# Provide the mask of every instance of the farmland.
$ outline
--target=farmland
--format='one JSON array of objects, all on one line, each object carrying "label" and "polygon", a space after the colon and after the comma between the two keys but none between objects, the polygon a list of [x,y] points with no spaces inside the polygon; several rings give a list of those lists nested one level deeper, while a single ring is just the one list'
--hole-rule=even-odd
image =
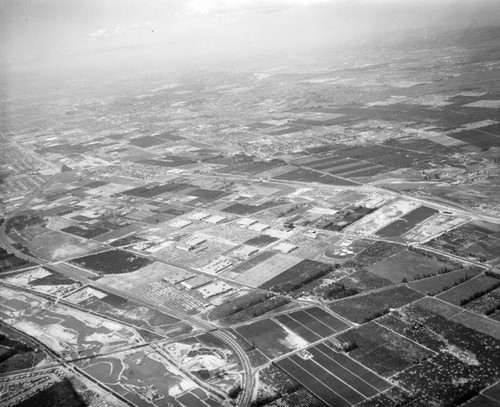
[{"label": "farmland", "polygon": [[329,308],[340,315],[356,323],[363,323],[387,313],[390,308],[397,308],[416,300],[422,297],[422,295],[413,290],[404,286],[400,286],[395,288],[391,288],[373,293],[365,294],[337,301],[330,304]]},{"label": "farmland", "polygon": [[[9,94],[0,96],[0,177],[0,405],[9,407],[58,404],[99,406],[240,407],[449,407],[487,405],[500,402],[500,175],[498,154],[500,145],[500,42],[499,11],[486,1],[450,9],[434,4],[418,9],[398,4],[395,17],[373,4],[345,4],[329,1],[273,1],[264,4],[209,6],[182,2],[150,8],[146,3],[133,21],[87,28],[85,46],[96,61],[103,58],[112,62],[93,69],[76,45],[71,62],[64,47],[71,36],[43,42],[58,59],[49,64],[39,55],[27,55],[15,24],[7,58]],[[188,21],[207,34],[202,41],[161,42],[166,29],[180,31]],[[44,30],[23,30],[36,41],[47,39]],[[220,55],[213,54],[221,33],[227,34]],[[159,26],[156,17],[172,17],[173,26]],[[233,29],[252,32],[251,36],[231,35]],[[49,6],[42,17],[56,16]],[[64,68],[64,75],[56,75],[53,67]],[[218,30],[204,30],[213,21]],[[62,22],[51,18],[55,30]]]},{"label": "farmland", "polygon": [[262,353],[271,359],[278,357],[307,345],[307,342],[295,334],[283,328],[271,319],[266,319],[235,328],[236,332],[256,346]]},{"label": "farmland", "polygon": [[251,260],[242,267],[246,267],[253,264],[262,259],[258,264],[243,272],[240,272],[241,268],[232,270],[239,273],[235,280],[240,281],[245,281],[248,285],[258,287],[268,286],[274,281],[281,278],[280,276],[287,273],[289,269],[304,261],[299,258],[292,255],[278,253],[271,256],[267,254],[262,254]]},{"label": "farmland", "polygon": [[498,225],[487,222],[472,222],[450,231],[427,243],[430,247],[437,248],[453,253],[458,253],[464,256],[468,256],[483,261],[490,261],[499,257],[499,241],[496,235],[500,231]]},{"label": "farmland", "polygon": [[258,386],[251,405],[255,407],[264,405],[272,401],[286,407],[302,406],[321,407],[325,405],[322,402],[309,392],[300,384],[274,365],[271,364],[258,372]]},{"label": "farmland", "polygon": [[406,284],[411,288],[424,294],[429,295],[434,295],[438,294],[477,276],[480,272],[479,270],[472,268],[463,268],[461,269],[423,279],[418,281],[411,282]]},{"label": "farmland", "polygon": [[437,210],[425,206],[421,206],[408,213],[392,223],[381,229],[377,231],[376,235],[382,237],[390,237],[399,236],[411,230],[420,223],[424,221],[438,212]]},{"label": "farmland", "polygon": [[306,169],[297,169],[274,177],[274,179],[281,180],[292,180],[296,182],[303,182],[308,183],[312,182],[330,185],[344,185],[342,186],[356,185],[355,183],[347,180],[318,172]]},{"label": "farmland", "polygon": [[303,385],[329,406],[350,406],[389,388],[390,384],[345,355],[336,351],[323,343],[310,348],[306,352],[312,357],[302,358],[296,355],[281,360],[276,363],[281,369]]},{"label": "farmland", "polygon": [[435,260],[429,257],[425,257],[417,253],[409,251],[404,251],[393,256],[387,259],[368,267],[367,270],[378,276],[396,283],[420,279],[426,276],[434,275],[453,267],[451,264],[441,261]]},{"label": "farmland", "polygon": [[485,275],[480,275],[457,286],[439,295],[438,298],[455,305],[461,305],[465,302],[469,302],[475,295],[496,288],[500,286],[500,280],[496,278]]},{"label": "farmland", "polygon": [[0,373],[3,374],[13,371],[25,369],[29,368],[33,368],[45,361],[50,359],[48,354],[44,351],[40,349],[37,349],[37,344],[28,337],[23,336],[14,330],[3,324],[0,324]]},{"label": "farmland", "polygon": [[335,266],[310,260],[303,260],[272,278],[260,285],[260,288],[266,289],[284,294],[292,291],[296,291],[306,284],[325,275],[335,268]]},{"label": "farmland", "polygon": [[71,260],[69,262],[78,266],[92,270],[101,274],[121,274],[133,272],[152,263],[151,260],[120,250],[112,250]]},{"label": "farmland", "polygon": [[427,349],[411,341],[403,336],[398,335],[391,330],[384,327],[373,321],[358,328],[350,330],[336,337],[338,340],[352,344],[353,349],[349,351],[349,355],[358,361],[381,375],[385,377],[389,377],[398,372],[402,371],[415,364],[430,357],[434,353]]},{"label": "farmland", "polygon": [[332,335],[349,328],[349,325],[343,321],[320,308],[316,307],[292,312],[285,315],[281,315],[273,318],[278,322],[306,340],[311,343]]}]

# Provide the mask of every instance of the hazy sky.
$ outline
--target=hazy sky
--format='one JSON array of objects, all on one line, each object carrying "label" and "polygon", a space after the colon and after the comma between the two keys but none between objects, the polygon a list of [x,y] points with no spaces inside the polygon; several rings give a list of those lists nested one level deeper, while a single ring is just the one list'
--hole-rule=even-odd
[{"label": "hazy sky", "polygon": [[495,0],[0,0],[0,13],[1,69],[11,70],[43,63],[53,63],[61,59],[121,47],[160,44],[166,49],[170,46],[181,52],[179,58],[195,53],[237,52],[288,47],[305,47],[355,38],[370,32],[439,25],[464,26],[471,24],[500,24],[500,0]]}]

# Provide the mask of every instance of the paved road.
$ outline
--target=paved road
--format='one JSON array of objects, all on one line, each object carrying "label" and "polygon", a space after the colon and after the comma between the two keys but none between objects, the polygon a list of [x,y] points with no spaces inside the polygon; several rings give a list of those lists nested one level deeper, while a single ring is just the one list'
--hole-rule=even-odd
[{"label": "paved road", "polygon": [[[124,292],[88,279],[79,279],[87,285],[125,298],[161,312],[166,312],[190,324],[203,330],[211,332],[215,336],[227,344],[238,356],[242,364],[243,370],[242,389],[243,389],[240,401],[240,406],[248,406],[250,403],[254,385],[254,377],[252,373],[252,368],[248,356],[231,334],[224,330],[212,324],[196,319],[189,315],[160,305],[152,304],[137,297]],[[5,233],[6,221],[0,227],[0,244],[9,251],[19,257],[24,259],[41,265],[46,266],[72,278],[76,278],[74,274],[68,275],[69,273],[59,265],[45,260],[36,258],[25,254],[11,245]],[[213,389],[207,388],[208,392]]]},{"label": "paved road", "polygon": [[[191,316],[157,304],[151,304],[139,298],[88,279],[79,278],[90,286],[118,295],[162,312],[167,312],[196,327],[209,331],[231,347],[241,360],[243,367],[243,393],[240,399],[240,406],[246,406],[250,404],[254,384],[254,378],[251,365],[247,355],[232,335],[227,331],[207,322],[195,319]],[[23,259],[45,266],[49,266],[65,275],[69,275],[68,271],[54,263],[24,254],[11,245],[6,235],[5,230],[8,219],[14,216],[26,207],[33,198],[41,194],[46,184],[35,191],[10,215],[0,227],[0,244],[12,253]],[[411,197],[406,198],[443,210],[452,210],[455,214],[464,216],[468,219],[472,218],[495,222],[500,221],[500,216],[486,215],[471,211],[465,207],[458,208],[454,203],[449,203],[441,199],[437,202],[431,198]],[[271,180],[272,183],[294,186],[306,186],[333,190],[338,191],[341,187],[368,193],[378,192],[395,197],[404,197],[404,195],[390,190],[371,185],[338,186],[279,180]],[[238,181],[248,181],[248,177],[243,177],[230,174],[222,174],[220,175],[202,175],[207,178],[228,179]],[[434,249],[430,250],[434,252],[455,260],[463,261],[484,267],[485,265]],[[71,273],[71,277],[75,279],[75,275]],[[231,279],[232,284],[236,283]]]}]

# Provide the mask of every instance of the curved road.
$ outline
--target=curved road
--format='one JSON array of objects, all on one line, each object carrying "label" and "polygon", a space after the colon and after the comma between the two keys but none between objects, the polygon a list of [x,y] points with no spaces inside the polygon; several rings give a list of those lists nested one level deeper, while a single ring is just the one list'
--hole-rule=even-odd
[{"label": "curved road", "polygon": [[[155,305],[119,290],[113,288],[87,279],[82,279],[82,282],[97,289],[123,297],[141,305],[143,305],[161,312],[167,313],[176,317],[182,321],[185,321],[194,326],[210,332],[227,344],[232,348],[239,358],[242,364],[243,371],[242,388],[239,405],[245,407],[250,405],[254,384],[254,378],[250,361],[246,353],[240,346],[236,340],[232,335],[220,328],[207,322],[195,319],[191,316],[163,306]],[[67,271],[60,268],[57,263],[53,263],[46,260],[36,258],[25,254],[11,245],[5,231],[8,219],[14,216],[19,211],[19,207],[15,212],[11,213],[9,217],[5,218],[5,222],[0,227],[0,243],[5,249],[19,257],[40,265],[49,267],[59,272],[64,275],[68,275]],[[70,278],[76,278],[72,274]],[[213,389],[209,388],[206,390],[210,391]]]}]

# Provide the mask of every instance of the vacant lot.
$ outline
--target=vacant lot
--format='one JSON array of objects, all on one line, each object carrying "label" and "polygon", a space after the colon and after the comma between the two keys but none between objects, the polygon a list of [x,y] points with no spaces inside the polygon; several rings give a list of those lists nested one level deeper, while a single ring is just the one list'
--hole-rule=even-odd
[{"label": "vacant lot", "polygon": [[35,256],[45,259],[54,261],[63,260],[77,256],[94,251],[101,250],[105,247],[98,243],[86,240],[59,232],[51,231],[52,232],[42,233],[37,236],[30,242],[29,249]]}]

